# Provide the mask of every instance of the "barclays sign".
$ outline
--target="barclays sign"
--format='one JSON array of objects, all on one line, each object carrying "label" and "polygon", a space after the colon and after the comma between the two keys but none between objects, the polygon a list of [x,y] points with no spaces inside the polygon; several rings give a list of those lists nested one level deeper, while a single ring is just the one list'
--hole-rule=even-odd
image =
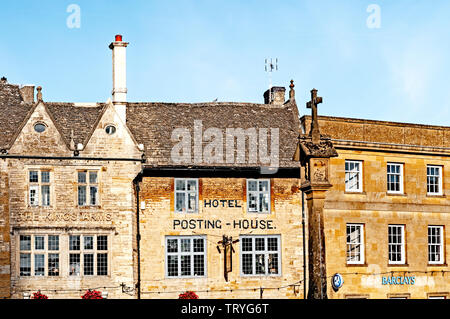
[{"label": "barclays sign", "polygon": [[399,276],[396,277],[394,276],[390,277],[382,277],[382,285],[414,285],[415,283],[415,276],[403,276],[405,277]]}]

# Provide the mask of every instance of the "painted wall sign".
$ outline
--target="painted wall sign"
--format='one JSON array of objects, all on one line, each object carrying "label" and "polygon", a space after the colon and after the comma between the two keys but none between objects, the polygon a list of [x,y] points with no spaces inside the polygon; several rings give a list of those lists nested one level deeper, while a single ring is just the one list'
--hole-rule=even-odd
[{"label": "painted wall sign", "polygon": [[173,229],[212,229],[222,229],[222,225],[228,227],[235,229],[258,229],[263,230],[268,229],[277,229],[273,224],[273,220],[261,220],[251,219],[233,220],[232,222],[228,222],[224,223],[220,220],[190,219],[174,219],[173,222]]},{"label": "painted wall sign", "polygon": [[415,283],[415,276],[403,276],[405,277],[399,276],[396,277],[394,276],[390,277],[382,277],[382,285],[414,285]]},{"label": "painted wall sign", "polygon": [[214,199],[216,200],[204,200],[204,207],[214,207],[212,208],[220,207],[237,208],[241,208],[242,206],[238,204],[238,200],[218,200]]}]

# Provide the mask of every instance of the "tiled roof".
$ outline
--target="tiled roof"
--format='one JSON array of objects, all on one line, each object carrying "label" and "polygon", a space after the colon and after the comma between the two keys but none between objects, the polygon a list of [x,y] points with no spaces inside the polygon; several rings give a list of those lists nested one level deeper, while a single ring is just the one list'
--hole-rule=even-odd
[{"label": "tiled roof", "polygon": [[[287,103],[277,106],[261,104],[239,103],[198,103],[194,104],[178,103],[128,103],[127,110],[127,124],[138,143],[144,143],[148,166],[175,165],[171,157],[171,150],[178,141],[171,141],[172,131],[177,128],[187,128],[191,136],[191,145],[194,145],[194,121],[201,121],[203,132],[210,128],[219,128],[223,134],[224,147],[222,152],[226,153],[225,136],[226,128],[240,128],[244,129],[255,128],[279,129],[279,167],[297,167],[298,163],[292,161],[296,146],[299,129],[298,111],[295,104]],[[255,164],[249,163],[247,150],[245,163],[226,163],[225,156],[223,163],[206,162],[194,163],[194,150],[192,146],[191,151],[192,164],[208,166],[269,166],[259,161]],[[268,152],[270,155],[270,139],[267,138],[268,144]],[[203,141],[203,147],[210,141]],[[254,149],[255,145],[251,145],[249,149]]]},{"label": "tiled roof", "polygon": [[[236,159],[231,163],[226,163],[226,129],[247,129],[254,128],[256,133],[263,133],[258,129],[266,129],[264,137],[267,144],[267,155],[271,155],[271,146],[270,133],[272,129],[278,129],[279,135],[279,158],[271,163],[283,167],[298,167],[298,162],[291,161],[295,152],[300,126],[296,104],[287,101],[284,105],[273,105],[261,104],[221,102],[222,103],[127,103],[127,125],[136,142],[144,145],[148,166],[163,166],[180,165],[172,160],[171,151],[178,142],[171,139],[173,130],[177,128],[184,128],[189,130],[192,140],[192,164],[182,163],[187,166],[244,166],[248,167],[267,166],[273,166],[268,163],[260,160],[258,150],[262,149],[256,143],[246,143],[245,160],[239,164]],[[78,143],[86,144],[104,112],[106,108],[106,103],[97,103],[90,106],[80,106],[73,103],[49,102],[44,101],[45,107],[67,146],[70,146],[72,132],[75,147]],[[0,148],[8,149],[35,107],[36,103],[27,103],[23,102],[18,85],[0,83]],[[201,121],[202,127],[202,133],[209,128],[218,128],[222,134],[223,144],[223,162],[194,161],[194,121]],[[249,161],[249,154],[256,155],[257,162]],[[203,141],[203,148],[211,142]],[[239,147],[236,143],[234,150]]]},{"label": "tiled roof", "polygon": [[0,122],[1,126],[0,133],[0,149],[8,149],[12,141],[21,125],[34,105],[30,103],[23,102],[18,85],[3,83],[0,82]]},{"label": "tiled roof", "polygon": [[101,116],[105,107],[105,103],[97,103],[96,106],[90,107],[79,107],[72,103],[48,102],[44,102],[47,108],[64,140],[68,146],[70,145],[71,135],[73,130],[73,137],[75,147],[79,142],[85,146]]}]

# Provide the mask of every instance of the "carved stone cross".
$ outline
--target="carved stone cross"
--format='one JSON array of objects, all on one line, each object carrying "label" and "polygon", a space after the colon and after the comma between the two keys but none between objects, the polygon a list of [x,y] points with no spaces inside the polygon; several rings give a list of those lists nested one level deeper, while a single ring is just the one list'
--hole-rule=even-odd
[{"label": "carved stone cross", "polygon": [[306,107],[312,109],[312,120],[311,124],[310,135],[314,144],[319,144],[320,142],[320,135],[318,119],[317,110],[317,105],[323,102],[322,97],[318,97],[317,94],[318,89],[312,89],[311,92],[311,101],[310,101],[306,103]]}]

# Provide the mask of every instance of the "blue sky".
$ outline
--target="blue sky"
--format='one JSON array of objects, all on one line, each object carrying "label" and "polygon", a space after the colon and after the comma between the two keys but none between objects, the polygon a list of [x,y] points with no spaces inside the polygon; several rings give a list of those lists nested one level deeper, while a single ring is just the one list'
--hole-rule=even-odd
[{"label": "blue sky", "polygon": [[[310,113],[304,106],[314,86],[325,101],[319,108],[318,114],[450,126],[450,1],[442,0],[381,0],[303,1],[228,0],[116,1],[109,0],[33,1],[2,1],[0,12],[0,25],[3,32],[0,44],[0,75],[7,77],[10,83],[42,85],[45,101],[84,102],[105,101],[110,97],[112,84],[111,53],[108,46],[116,34],[122,34],[125,41],[130,42],[127,51],[128,101],[196,102],[213,101],[216,97],[220,101],[263,102],[262,96],[269,84],[268,74],[264,70],[264,58],[276,56],[279,60],[279,71],[273,74],[273,85],[288,87],[290,79],[294,79],[296,87],[296,98],[301,114]],[[66,8],[71,4],[77,4],[81,10],[80,28],[69,28],[66,21],[71,14]],[[368,28],[367,19],[375,12],[367,10],[372,3],[380,7],[380,28]]]}]

